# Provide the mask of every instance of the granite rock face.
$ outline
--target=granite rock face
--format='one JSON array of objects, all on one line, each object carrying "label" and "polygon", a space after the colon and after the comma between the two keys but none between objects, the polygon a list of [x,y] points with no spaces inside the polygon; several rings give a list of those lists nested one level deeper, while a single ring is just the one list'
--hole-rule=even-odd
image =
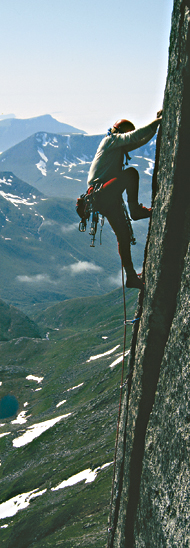
[{"label": "granite rock face", "polygon": [[136,318],[141,314],[141,319],[135,323],[129,362],[130,377],[123,398],[116,466],[116,473],[110,524],[109,547],[120,548],[183,548],[188,546],[190,535],[188,518],[189,512],[189,468],[188,449],[190,412],[188,407],[190,322],[189,290],[190,286],[190,248],[189,244],[190,224],[190,49],[190,0],[174,0],[170,41],[168,73],[164,98],[162,130],[160,150],[158,145],[157,158],[153,180],[153,213],[148,238],[144,264],[145,285],[144,294],[139,294],[139,303]]}]

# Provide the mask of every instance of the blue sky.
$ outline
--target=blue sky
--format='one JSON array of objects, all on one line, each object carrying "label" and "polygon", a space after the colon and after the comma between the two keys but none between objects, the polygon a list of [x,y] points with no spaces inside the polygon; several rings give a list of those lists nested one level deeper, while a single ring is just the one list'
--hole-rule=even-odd
[{"label": "blue sky", "polygon": [[67,123],[91,133],[103,133],[120,117],[130,118],[137,127],[150,122],[162,105],[167,72],[169,40],[173,0],[13,0],[0,0],[1,36],[1,47],[0,70],[1,77],[0,96],[0,114],[14,113],[17,118],[27,118],[48,113],[63,122]]}]

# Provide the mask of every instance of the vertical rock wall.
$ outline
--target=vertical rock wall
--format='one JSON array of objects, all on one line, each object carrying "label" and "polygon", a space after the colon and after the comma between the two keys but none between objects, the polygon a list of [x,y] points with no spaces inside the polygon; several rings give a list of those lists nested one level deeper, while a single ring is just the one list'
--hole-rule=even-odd
[{"label": "vertical rock wall", "polygon": [[189,485],[188,437],[189,433],[188,386],[190,327],[189,289],[190,285],[190,250],[189,245],[190,223],[190,0],[174,0],[169,56],[169,64],[164,101],[161,145],[158,171],[154,175],[154,188],[156,192],[144,266],[145,276],[145,292],[139,296],[139,308],[136,314],[142,313],[140,322],[136,322],[133,335],[129,368],[132,372],[125,392],[122,411],[116,469],[116,478],[113,502],[109,547],[126,548],[155,548],[170,547],[183,548],[188,546]]}]

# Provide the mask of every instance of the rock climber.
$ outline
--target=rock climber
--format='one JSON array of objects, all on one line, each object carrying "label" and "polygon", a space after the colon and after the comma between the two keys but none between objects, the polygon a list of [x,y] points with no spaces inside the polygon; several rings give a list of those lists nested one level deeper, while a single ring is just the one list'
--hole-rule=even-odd
[{"label": "rock climber", "polygon": [[[87,180],[88,194],[94,193],[96,209],[100,214],[106,217],[117,237],[119,253],[126,273],[126,287],[142,289],[143,285],[142,281],[138,276],[134,269],[131,256],[130,243],[130,234],[125,214],[124,214],[122,194],[126,189],[128,205],[131,217],[134,221],[151,216],[151,210],[138,203],[139,177],[138,171],[133,167],[124,168],[128,165],[129,156],[129,152],[138,148],[147,143],[154,135],[162,119],[162,111],[159,111],[155,120],[148,125],[137,130],[131,121],[124,119],[120,119],[108,130],[108,134],[101,141],[91,165]],[[97,192],[93,191],[98,188],[101,189]]]}]

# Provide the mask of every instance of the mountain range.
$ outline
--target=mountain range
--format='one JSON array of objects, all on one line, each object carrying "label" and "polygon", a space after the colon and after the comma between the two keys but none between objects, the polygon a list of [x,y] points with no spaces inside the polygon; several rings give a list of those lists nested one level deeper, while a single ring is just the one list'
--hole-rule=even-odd
[{"label": "mountain range", "polygon": [[[86,192],[86,184],[89,168],[95,153],[103,135],[86,135],[82,134],[62,135],[56,133],[38,132],[1,154],[0,159],[0,171],[11,171],[19,178],[34,186],[39,190],[48,196],[76,198],[82,193]],[[135,165],[140,171],[141,179],[140,190],[145,183],[146,188],[143,194],[143,200],[147,197],[147,190],[150,197],[150,176],[154,162],[155,146],[155,138],[151,142],[130,154],[132,158],[129,165]]]},{"label": "mountain range", "polygon": [[2,152],[13,146],[33,134],[39,131],[49,132],[64,133],[86,133],[70,125],[64,123],[60,123],[49,114],[27,119],[21,119],[6,117],[0,118],[0,152]]},{"label": "mountain range", "polygon": [[[91,239],[88,233],[90,225],[85,234],[78,231],[79,218],[75,210],[75,200],[68,198],[54,198],[44,195],[36,188],[23,181],[10,172],[0,172],[0,250],[1,254],[0,289],[1,298],[12,305],[17,306],[30,315],[31,309],[41,307],[45,309],[48,304],[74,297],[92,295],[101,295],[121,285],[121,267],[120,258],[118,254],[116,238],[106,219],[102,234],[102,245],[100,245],[100,226],[98,229],[94,248],[90,247]],[[148,223],[146,219],[133,224],[135,235],[137,239],[137,245],[132,247],[132,251],[135,267],[141,270]]]},{"label": "mountain range", "polygon": [[91,136],[79,134],[65,135],[60,135],[56,133],[51,133],[39,132],[4,152],[0,157],[0,168],[4,171],[11,171],[18,177],[34,186],[47,195],[77,198],[78,194],[82,193],[86,187],[87,176],[91,162],[102,136]]}]

